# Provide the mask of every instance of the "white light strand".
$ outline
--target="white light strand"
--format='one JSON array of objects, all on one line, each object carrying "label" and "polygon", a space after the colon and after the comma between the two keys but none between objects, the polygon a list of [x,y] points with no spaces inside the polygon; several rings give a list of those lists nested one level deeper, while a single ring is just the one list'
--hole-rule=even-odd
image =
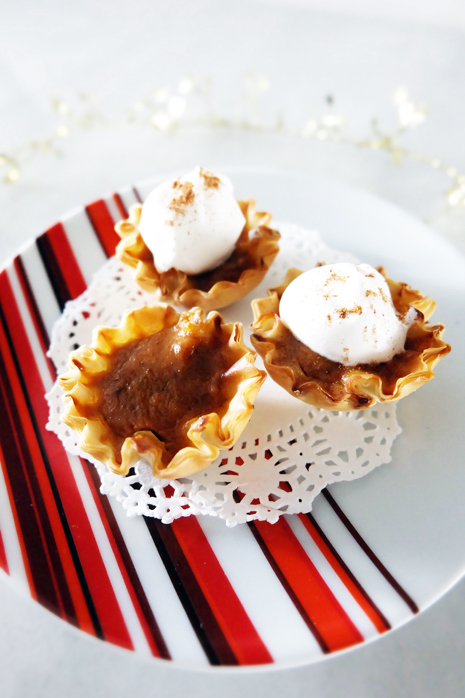
[{"label": "white light strand", "polygon": [[[407,149],[402,143],[402,137],[408,131],[421,125],[427,119],[428,109],[426,105],[411,99],[407,89],[401,85],[393,94],[393,104],[397,113],[398,127],[391,133],[382,132],[376,118],[371,119],[370,133],[364,139],[353,138],[348,132],[348,118],[334,111],[332,97],[327,98],[328,110],[322,115],[309,117],[301,127],[287,127],[285,119],[280,113],[272,123],[266,123],[260,108],[261,97],[272,88],[270,82],[266,77],[247,73],[244,77],[243,88],[236,101],[233,116],[221,114],[214,108],[213,81],[209,78],[183,77],[174,91],[165,86],[156,87],[148,96],[136,100],[126,111],[126,116],[110,118],[99,112],[91,103],[87,95],[82,94],[78,96],[76,108],[59,98],[52,98],[52,106],[59,119],[59,123],[51,133],[16,148],[0,151],[0,170],[3,182],[10,185],[18,183],[28,162],[35,157],[47,154],[62,156],[61,143],[65,138],[76,137],[82,132],[107,126],[151,127],[161,132],[175,131],[183,128],[201,127],[209,129],[225,128],[260,133],[279,133],[308,140],[336,143],[388,154],[395,165],[406,159],[413,160],[442,173],[451,181],[447,191],[447,204],[451,207],[465,206],[465,176],[436,157]],[[200,107],[199,116],[190,116],[196,109],[195,100]]]}]

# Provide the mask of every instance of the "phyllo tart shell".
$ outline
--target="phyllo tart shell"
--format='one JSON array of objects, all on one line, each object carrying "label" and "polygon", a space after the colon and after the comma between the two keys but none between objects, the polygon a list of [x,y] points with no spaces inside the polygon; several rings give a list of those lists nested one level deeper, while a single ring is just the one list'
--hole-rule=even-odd
[{"label": "phyllo tart shell", "polygon": [[263,360],[269,375],[288,392],[304,402],[323,409],[342,411],[366,409],[376,402],[392,402],[409,394],[434,377],[433,370],[438,361],[450,352],[450,346],[441,340],[444,329],[442,324],[431,325],[426,322],[436,307],[435,301],[406,284],[389,279],[383,266],[376,268],[385,278],[390,290],[393,303],[398,313],[405,314],[411,305],[418,310],[417,318],[408,330],[404,350],[383,364],[362,364],[350,367],[334,362],[314,352],[296,338],[283,323],[279,315],[279,305],[281,297],[288,285],[303,272],[296,269],[289,269],[283,283],[279,286],[268,290],[268,297],[252,301],[254,316],[251,341]]},{"label": "phyllo tart shell", "polygon": [[225,324],[219,313],[211,312],[207,317],[202,309],[195,308],[180,315],[171,307],[151,306],[128,312],[118,328],[99,327],[95,329],[92,346],[82,346],[70,354],[69,371],[58,379],[65,393],[63,421],[78,433],[80,449],[102,463],[115,473],[125,475],[139,459],[149,463],[155,477],[172,479],[188,476],[202,469],[218,457],[220,449],[228,449],[234,444],[250,419],[254,401],[267,374],[254,366],[256,354],[243,343],[242,325],[238,323]]},{"label": "phyllo tart shell", "polygon": [[244,297],[261,282],[278,252],[280,235],[278,231],[270,228],[271,214],[255,211],[255,200],[238,201],[246,222],[232,254],[226,261],[211,271],[196,275],[189,275],[173,268],[161,274],[157,271],[152,253],[146,245],[139,231],[142,204],[135,204],[131,207],[129,218],[118,223],[114,228],[121,238],[116,250],[117,256],[134,270],[136,282],[146,291],[155,294],[155,299],[179,304],[187,308],[198,306],[207,311],[224,307]]}]

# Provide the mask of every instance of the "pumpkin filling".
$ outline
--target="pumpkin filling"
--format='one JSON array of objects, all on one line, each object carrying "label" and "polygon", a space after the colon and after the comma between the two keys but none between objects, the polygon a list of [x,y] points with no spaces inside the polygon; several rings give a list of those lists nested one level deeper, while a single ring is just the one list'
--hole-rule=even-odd
[{"label": "pumpkin filling", "polygon": [[200,274],[187,276],[188,281],[187,288],[195,288],[207,293],[217,283],[221,281],[225,281],[237,283],[243,271],[256,268],[256,263],[251,253],[247,248],[250,245],[248,235],[241,235],[233,251],[226,261],[217,267],[209,271]]},{"label": "pumpkin filling", "polygon": [[221,330],[221,321],[219,317],[213,332],[206,336],[184,335],[177,326],[165,328],[149,337],[135,340],[115,350],[108,358],[108,370],[94,377],[91,384],[99,390],[99,398],[95,407],[87,406],[88,418],[103,418],[111,430],[111,438],[118,454],[125,439],[140,431],[152,431],[165,446],[162,459],[165,464],[182,448],[190,445],[187,435],[189,421],[213,412],[222,417],[237,388],[237,378],[233,372],[227,376],[228,371],[237,359],[237,352],[228,346],[228,335]]},{"label": "pumpkin filling", "polygon": [[[279,366],[287,366],[293,370],[295,376],[294,389],[299,390],[300,386],[308,381],[316,381],[334,400],[340,400],[348,393],[344,380],[350,376],[351,368],[331,360],[315,352],[295,337],[289,329],[281,324],[279,334],[274,341],[273,364]],[[407,336],[404,351],[394,357],[390,361],[378,364],[360,364],[351,369],[358,372],[362,371],[379,376],[382,382],[382,386],[384,394],[392,394],[395,389],[396,382],[402,377],[415,369],[418,361],[418,353],[429,346],[430,342],[428,334],[417,331],[414,336]],[[354,400],[361,406],[371,401],[364,396],[354,396]],[[258,342],[263,341],[261,336],[254,334],[253,338]]]}]

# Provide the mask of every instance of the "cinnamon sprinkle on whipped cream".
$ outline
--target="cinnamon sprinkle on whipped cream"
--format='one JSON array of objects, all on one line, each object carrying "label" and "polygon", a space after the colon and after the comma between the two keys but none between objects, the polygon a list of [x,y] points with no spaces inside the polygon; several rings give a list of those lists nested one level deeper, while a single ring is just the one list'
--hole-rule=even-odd
[{"label": "cinnamon sprinkle on whipped cream", "polygon": [[221,179],[217,176],[205,170],[204,168],[200,167],[200,174],[204,181],[206,187],[216,189],[218,189],[221,183]]},{"label": "cinnamon sprinkle on whipped cream", "polygon": [[193,276],[208,271],[222,264],[231,254],[245,224],[245,218],[234,196],[232,184],[227,177],[209,171],[201,167],[196,167],[192,172],[161,184],[152,191],[143,205],[139,227],[141,236],[153,255],[153,262],[158,273],[166,272],[172,268]]},{"label": "cinnamon sprinkle on whipped cream", "polygon": [[177,198],[173,198],[168,208],[179,215],[184,215],[186,212],[186,207],[193,204],[195,199],[193,184],[187,181],[182,183],[177,179],[173,184],[173,189],[180,189],[181,193]]},{"label": "cinnamon sprinkle on whipped cream", "polygon": [[408,329],[419,315],[413,306],[403,315],[399,314],[394,307],[386,281],[378,271],[366,264],[355,265],[348,263],[339,263],[315,268],[300,275],[285,289],[280,302],[280,316],[282,321],[294,335],[298,339],[312,350],[331,360],[347,366],[362,364],[377,364],[388,361],[403,350]]}]

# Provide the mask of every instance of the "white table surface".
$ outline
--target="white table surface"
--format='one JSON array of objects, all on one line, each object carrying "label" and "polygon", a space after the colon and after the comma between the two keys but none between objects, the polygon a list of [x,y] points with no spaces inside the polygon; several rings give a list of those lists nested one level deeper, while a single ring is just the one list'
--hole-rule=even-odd
[{"label": "white table surface", "polygon": [[[225,130],[184,129],[172,134],[116,123],[134,101],[163,85],[174,91],[184,75],[213,78],[216,104],[221,113],[233,118],[246,72],[268,77],[272,87],[263,96],[263,117],[271,123],[280,111],[295,128],[327,109],[326,96],[334,97],[333,109],[347,118],[350,134],[362,138],[368,135],[370,118],[377,116],[388,131],[396,127],[391,95],[399,85],[406,85],[413,98],[429,105],[427,122],[405,135],[406,146],[439,159],[465,173],[465,97],[465,21],[461,3],[422,2],[393,3],[390,10],[376,11],[366,3],[329,2],[327,13],[316,0],[262,2],[198,0],[153,3],[142,0],[65,4],[55,0],[39,3],[25,0],[0,8],[0,153],[52,132],[62,122],[50,107],[50,97],[59,97],[73,105],[82,91],[111,118],[107,124],[62,139],[63,158],[44,153],[24,165],[18,183],[0,186],[0,258],[3,263],[26,239],[42,232],[66,211],[127,183],[170,171],[186,171],[195,164],[281,168],[325,174],[381,195],[427,221],[465,253],[465,208],[448,210],[443,195],[450,183],[446,176],[411,160],[394,167],[385,154],[284,135]],[[287,671],[203,674],[177,670],[156,662],[146,662],[75,631],[31,601],[20,598],[2,579],[0,583],[0,694],[2,698],[164,695],[242,697],[295,696],[376,698],[462,696],[465,692],[465,582],[458,583],[445,597],[406,626],[376,642],[315,665]]]}]

